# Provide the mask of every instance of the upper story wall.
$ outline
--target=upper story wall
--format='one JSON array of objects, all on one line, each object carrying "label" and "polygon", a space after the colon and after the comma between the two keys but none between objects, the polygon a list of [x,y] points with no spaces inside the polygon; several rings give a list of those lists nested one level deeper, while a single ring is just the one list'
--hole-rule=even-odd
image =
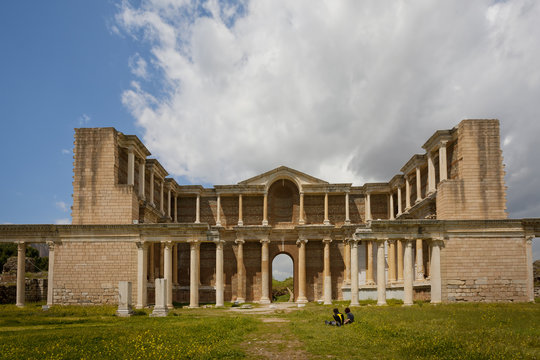
[{"label": "upper story wall", "polygon": [[507,219],[506,206],[506,188],[504,180],[505,173],[500,145],[499,120],[464,120],[458,125],[455,136],[458,149],[454,149],[451,165],[451,177],[440,184],[437,196],[437,219]]},{"label": "upper story wall", "polygon": [[191,222],[231,228],[235,226],[266,225],[281,227],[324,224],[338,227],[351,224],[362,224],[372,219],[434,218],[441,219],[506,219],[505,205],[506,193],[500,144],[498,120],[464,120],[452,130],[439,130],[424,144],[425,154],[415,154],[389,182],[364,184],[358,188],[349,184],[332,184],[287,167],[280,167],[234,185],[218,185],[209,189],[196,185],[177,185],[156,159],[145,159],[150,154],[136,136],[123,134],[112,128],[76,129],[74,156],[73,208],[73,224],[126,224],[136,222],[154,223],[161,222]]}]

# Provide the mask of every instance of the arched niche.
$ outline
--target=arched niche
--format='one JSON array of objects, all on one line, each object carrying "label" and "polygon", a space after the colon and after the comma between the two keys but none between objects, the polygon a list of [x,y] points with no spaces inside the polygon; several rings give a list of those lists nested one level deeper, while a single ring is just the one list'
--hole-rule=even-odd
[{"label": "arched niche", "polygon": [[268,220],[270,225],[275,226],[284,226],[296,224],[298,223],[299,213],[299,191],[295,183],[287,179],[278,179],[269,187],[268,194]]}]

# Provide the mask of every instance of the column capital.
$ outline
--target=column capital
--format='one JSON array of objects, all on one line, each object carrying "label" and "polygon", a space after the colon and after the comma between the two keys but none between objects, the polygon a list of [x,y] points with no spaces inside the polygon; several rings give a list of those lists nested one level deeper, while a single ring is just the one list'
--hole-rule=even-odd
[{"label": "column capital", "polygon": [[307,244],[308,243],[308,239],[304,237],[299,237],[297,241],[296,242],[297,245],[299,245],[303,243],[303,244]]},{"label": "column capital", "polygon": [[148,248],[148,242],[141,240],[142,241],[138,241],[137,240],[136,245],[138,249],[143,249],[143,250],[147,248]]},{"label": "column capital", "polygon": [[270,243],[270,239],[268,238],[262,238],[264,239],[260,239],[260,243],[262,244],[266,243]]},{"label": "column capital", "polygon": [[360,241],[359,239],[355,239],[353,236],[352,238],[350,238],[346,240],[350,245],[357,246]]},{"label": "column capital", "polygon": [[49,250],[54,250],[55,247],[60,245],[60,241],[58,240],[47,240],[46,243],[49,248]]},{"label": "column capital", "polygon": [[165,247],[169,249],[171,249],[173,245],[173,242],[169,240],[168,240],[161,241],[162,245],[163,243]]},{"label": "column capital", "polygon": [[328,236],[329,237],[324,237],[322,240],[323,243],[330,243],[332,242],[332,238]]},{"label": "column capital", "polygon": [[244,244],[245,242],[246,241],[242,238],[237,238],[236,240],[235,238],[235,243],[238,244]]},{"label": "column capital", "polygon": [[389,239],[391,238],[387,239],[388,243],[391,244],[395,244],[396,243],[396,239]]},{"label": "column capital", "polygon": [[525,237],[525,241],[527,245],[531,245],[533,240],[536,237],[533,235],[526,235]]},{"label": "column capital", "polygon": [[225,242],[226,241],[219,238],[212,241],[217,245],[223,245]]},{"label": "column capital", "polygon": [[431,239],[431,243],[434,245],[441,247],[444,246],[444,239],[441,237],[435,237]]},{"label": "column capital", "polygon": [[439,147],[443,147],[442,146],[446,147],[446,146],[449,141],[450,140],[441,140],[439,143]]}]

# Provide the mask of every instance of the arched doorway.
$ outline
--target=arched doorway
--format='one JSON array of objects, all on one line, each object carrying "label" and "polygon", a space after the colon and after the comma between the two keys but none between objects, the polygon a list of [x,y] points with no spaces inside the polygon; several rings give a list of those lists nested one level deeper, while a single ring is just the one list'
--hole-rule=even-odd
[{"label": "arched doorway", "polygon": [[288,254],[283,252],[276,255],[272,261],[272,285],[271,289],[272,297],[272,302],[295,302],[294,277],[294,267],[293,258]]},{"label": "arched doorway", "polygon": [[299,208],[299,191],[296,185],[292,181],[285,179],[281,179],[274,182],[270,187],[268,191],[268,214],[269,224],[274,226],[277,225],[286,225],[293,224],[298,222]]}]

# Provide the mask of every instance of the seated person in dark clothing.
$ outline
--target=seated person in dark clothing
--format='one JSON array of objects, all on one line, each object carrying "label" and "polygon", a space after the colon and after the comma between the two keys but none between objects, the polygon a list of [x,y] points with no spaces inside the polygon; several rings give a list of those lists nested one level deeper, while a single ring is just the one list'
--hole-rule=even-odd
[{"label": "seated person in dark clothing", "polygon": [[325,321],[325,323],[326,325],[339,326],[343,325],[344,321],[344,317],[343,314],[340,313],[337,308],[334,308],[333,311],[333,315],[334,321]]},{"label": "seated person in dark clothing", "polygon": [[350,324],[354,322],[354,315],[351,313],[349,308],[346,308],[345,311],[346,318],[344,322],[344,324]]}]

